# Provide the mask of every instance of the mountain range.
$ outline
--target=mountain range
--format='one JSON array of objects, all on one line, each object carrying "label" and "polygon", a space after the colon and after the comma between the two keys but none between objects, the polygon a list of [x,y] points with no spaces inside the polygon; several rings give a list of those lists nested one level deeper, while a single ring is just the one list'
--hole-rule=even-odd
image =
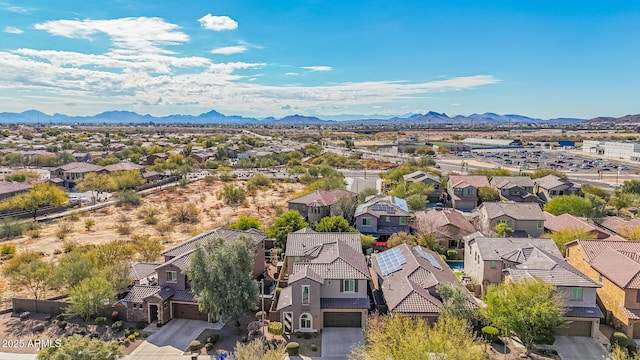
[{"label": "mountain range", "polygon": [[213,124],[236,125],[283,125],[287,126],[302,125],[308,125],[312,126],[323,125],[416,125],[431,124],[435,125],[452,124],[466,125],[481,124],[524,124],[549,123],[577,123],[585,121],[585,119],[569,118],[542,119],[512,114],[499,115],[494,113],[474,114],[466,116],[458,115],[451,117],[444,113],[439,113],[431,111],[425,114],[411,114],[400,117],[385,118],[381,117],[372,118],[364,116],[360,119],[343,120],[323,119],[315,117],[300,115],[291,115],[281,118],[268,117],[260,119],[231,115],[224,115],[214,110],[198,115],[186,115],[176,114],[160,117],[156,117],[148,114],[142,115],[128,111],[110,111],[90,116],[71,116],[57,113],[52,116],[36,110],[29,110],[21,113],[5,112],[0,113],[0,123],[28,123],[85,124],[147,124],[151,123],[160,124]]}]

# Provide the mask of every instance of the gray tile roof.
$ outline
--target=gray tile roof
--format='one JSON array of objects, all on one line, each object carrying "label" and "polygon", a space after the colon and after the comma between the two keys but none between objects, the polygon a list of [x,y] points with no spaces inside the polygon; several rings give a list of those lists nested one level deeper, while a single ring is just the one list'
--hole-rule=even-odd
[{"label": "gray tile roof", "polygon": [[364,203],[357,206],[354,216],[356,217],[366,213],[376,217],[385,216],[408,216],[410,215],[407,204],[405,199],[392,196],[373,196]]},{"label": "gray tile roof", "polygon": [[175,294],[175,290],[172,288],[165,286],[166,287],[162,287],[162,288],[158,293],[150,295],[150,296],[154,296],[158,297],[164,301],[165,300],[171,297]]},{"label": "gray tile roof", "polygon": [[440,184],[441,183],[440,178],[430,173],[419,170],[403,176],[404,181],[415,182],[428,180],[430,180],[426,182],[432,182]]},{"label": "gray tile roof", "polygon": [[191,290],[175,290],[173,296],[171,297],[172,301],[178,301],[195,302],[194,295]]},{"label": "gray tile roof", "polygon": [[267,238],[266,234],[257,230],[253,229],[242,231],[223,228],[217,228],[212,230],[202,233],[168,250],[161,255],[165,256],[176,257],[194,251],[199,244],[204,244],[210,240],[217,237],[221,237],[228,241],[236,238],[242,235],[245,235],[253,238],[254,243],[258,243]]},{"label": "gray tile roof", "polygon": [[370,303],[368,298],[320,298],[320,308],[323,309],[369,309]]},{"label": "gray tile roof", "polygon": [[333,190],[318,190],[308,194],[306,194],[288,201],[289,203],[302,204],[309,206],[329,206],[337,202],[340,198],[345,197],[355,197],[357,194],[353,192],[345,190],[339,189]]},{"label": "gray tile roof", "polygon": [[324,282],[324,279],[369,279],[370,275],[366,261],[360,249],[356,250],[342,241],[337,241],[330,243],[326,243],[316,247],[306,257],[306,262],[299,262],[294,264],[292,276],[297,280],[298,273],[306,271],[309,277],[319,282]]},{"label": "gray tile roof", "polygon": [[60,170],[64,172],[80,173],[95,172],[105,169],[101,166],[95,165],[90,163],[82,162],[73,162],[58,167],[53,169],[54,172]]},{"label": "gray tile roof", "polygon": [[468,240],[471,242],[476,241],[481,256],[483,261],[496,260],[500,260],[507,255],[524,248],[531,248],[535,247],[557,257],[561,258],[562,256],[556,245],[552,239],[540,238],[503,238],[481,237],[476,237],[472,240]]},{"label": "gray tile roof", "polygon": [[0,182],[0,194],[11,194],[15,192],[24,191],[28,190],[32,188],[32,184],[25,182]]},{"label": "gray tile roof", "polygon": [[596,307],[567,307],[565,312],[564,317],[589,318],[603,318],[604,316],[599,307],[595,306]]},{"label": "gray tile roof", "polygon": [[299,263],[297,268],[294,264],[294,270],[293,274],[289,278],[288,284],[291,284],[299,280],[306,278],[310,279],[321,284],[325,283],[324,282],[324,278],[311,269],[311,268],[303,263],[301,264]]},{"label": "gray tile roof", "polygon": [[291,286],[287,286],[280,291],[280,295],[278,297],[278,301],[277,305],[276,310],[281,310],[292,305],[292,288]]},{"label": "gray tile roof", "polygon": [[490,184],[494,187],[498,189],[506,188],[510,188],[514,186],[524,187],[528,187],[533,188],[534,184],[533,180],[528,176],[493,176],[490,180]]},{"label": "gray tile roof", "polygon": [[483,202],[478,209],[481,213],[483,210],[487,215],[488,219],[494,219],[501,216],[507,216],[517,220],[525,220],[544,221],[545,217],[542,210],[538,204],[534,203],[503,202],[502,202]]},{"label": "gray tile roof", "polygon": [[161,286],[152,286],[136,285],[128,293],[123,300],[128,303],[142,303],[144,299],[150,296],[157,294],[161,290]]},{"label": "gray tile roof", "polygon": [[[376,254],[372,258],[372,267],[381,282],[380,287],[384,296],[388,309],[393,312],[398,312],[418,314],[439,314],[442,304],[434,287],[439,283],[450,284],[460,284],[455,275],[444,261],[439,254],[425,248],[418,246],[411,247],[405,244],[397,246],[406,262],[396,271],[383,276]],[[437,263],[437,268],[428,260],[419,255],[418,251],[423,251],[431,255]],[[470,294],[469,296],[470,307],[475,305]]]},{"label": "gray tile roof", "polygon": [[155,273],[156,273],[156,267],[161,264],[151,263],[141,263],[137,262],[132,264],[130,268],[130,276],[132,280],[137,281],[145,278]]},{"label": "gray tile roof", "polygon": [[309,233],[307,232],[301,233],[296,232],[287,234],[286,256],[303,256],[327,243],[334,243],[338,241],[341,241],[353,248],[354,250],[361,251],[362,247],[360,238],[361,234],[356,232],[357,233]]},{"label": "gray tile roof", "polygon": [[574,186],[573,182],[563,180],[556,176],[551,174],[534,180],[534,183],[540,187],[547,190],[559,187],[566,188],[570,188]]}]

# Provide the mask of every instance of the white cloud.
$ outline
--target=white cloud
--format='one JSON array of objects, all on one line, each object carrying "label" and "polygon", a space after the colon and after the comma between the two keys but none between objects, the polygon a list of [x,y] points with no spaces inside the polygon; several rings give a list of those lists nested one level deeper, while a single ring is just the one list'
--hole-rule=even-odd
[{"label": "white cloud", "polygon": [[283,75],[290,76],[299,76],[299,73],[292,72],[288,72]]},{"label": "white cloud", "polygon": [[234,20],[227,16],[214,16],[209,13],[198,20],[203,28],[210,30],[217,31],[229,30],[233,30],[237,29],[238,23]]},{"label": "white cloud", "polygon": [[245,52],[249,48],[247,46],[243,45],[238,45],[234,46],[229,46],[217,48],[212,50],[211,53],[216,54],[229,55],[241,53]]},{"label": "white cloud", "polygon": [[308,70],[312,72],[325,72],[333,70],[333,68],[329,66],[303,66],[302,69],[304,69]]},{"label": "white cloud", "polygon": [[15,13],[19,13],[23,14],[28,13],[32,10],[24,7],[12,5],[4,2],[0,2],[0,6],[4,8],[7,11]]},{"label": "white cloud", "polygon": [[6,26],[4,30],[5,33],[16,34],[22,34],[23,32],[24,31],[20,29],[15,27],[10,26]]}]

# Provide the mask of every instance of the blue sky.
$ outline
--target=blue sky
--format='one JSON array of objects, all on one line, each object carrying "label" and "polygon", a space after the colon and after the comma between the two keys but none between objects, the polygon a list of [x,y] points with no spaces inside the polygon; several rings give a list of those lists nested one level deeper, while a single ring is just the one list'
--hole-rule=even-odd
[{"label": "blue sky", "polygon": [[174,113],[197,114],[214,109],[222,113],[259,117],[301,114],[328,118],[349,115],[398,115],[436,111],[452,115],[490,112],[519,114],[544,118],[614,116],[640,112],[640,1],[476,1],[448,0],[386,1],[282,0],[152,1],[118,0],[95,2],[70,0],[48,1],[0,1],[0,111],[23,111],[29,109],[74,115],[90,115],[109,110],[128,110],[160,116]]}]

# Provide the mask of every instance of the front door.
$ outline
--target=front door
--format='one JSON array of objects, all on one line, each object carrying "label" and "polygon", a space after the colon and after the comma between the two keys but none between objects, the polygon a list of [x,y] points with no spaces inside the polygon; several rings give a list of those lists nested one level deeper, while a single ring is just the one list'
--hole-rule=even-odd
[{"label": "front door", "polygon": [[151,323],[158,320],[158,305],[156,304],[149,304],[149,323]]}]

